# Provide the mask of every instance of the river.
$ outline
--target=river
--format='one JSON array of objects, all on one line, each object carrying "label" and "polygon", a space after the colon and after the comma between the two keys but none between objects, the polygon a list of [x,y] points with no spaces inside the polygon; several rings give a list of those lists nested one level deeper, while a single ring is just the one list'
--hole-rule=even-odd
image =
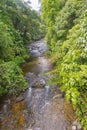
[{"label": "river", "polygon": [[53,69],[53,66],[51,62],[45,53],[47,49],[48,49],[44,39],[38,40],[40,41],[35,42],[28,46],[31,56],[31,61],[28,62],[23,64],[22,67],[23,72],[26,80],[27,80],[28,84],[28,89],[23,93],[17,96],[8,96],[3,99],[0,105],[0,130],[77,130],[77,126],[74,124],[76,119],[75,120],[76,117],[72,108],[72,105],[68,102],[65,99],[58,86],[54,84],[51,84],[48,82],[51,76],[52,75],[47,75],[44,73],[48,72]]}]

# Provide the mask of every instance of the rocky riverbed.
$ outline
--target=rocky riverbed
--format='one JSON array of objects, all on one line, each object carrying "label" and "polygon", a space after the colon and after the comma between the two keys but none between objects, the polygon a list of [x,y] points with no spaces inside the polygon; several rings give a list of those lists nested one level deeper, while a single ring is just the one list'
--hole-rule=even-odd
[{"label": "rocky riverbed", "polygon": [[28,46],[29,50],[30,50],[31,58],[32,60],[28,62],[23,64],[22,69],[24,73],[25,78],[28,83],[28,88],[25,92],[15,96],[8,96],[3,99],[0,105],[0,130],[81,130],[81,127],[79,123],[77,122],[76,117],[72,108],[72,105],[68,102],[65,99],[58,86],[54,84],[49,84],[49,82],[48,82],[51,76],[52,75],[45,75],[45,73],[50,71],[53,67],[52,64],[45,53],[45,52],[48,48],[43,38],[42,40],[35,42]]}]

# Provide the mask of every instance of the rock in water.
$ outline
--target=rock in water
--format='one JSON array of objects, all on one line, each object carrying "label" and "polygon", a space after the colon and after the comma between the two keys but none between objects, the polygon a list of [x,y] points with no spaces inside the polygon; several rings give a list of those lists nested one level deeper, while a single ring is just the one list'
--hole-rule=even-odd
[{"label": "rock in water", "polygon": [[[76,126],[77,129],[75,130],[81,130],[82,128],[79,122],[77,120],[73,122],[73,126],[71,127]],[[73,128],[72,130],[74,130]]]},{"label": "rock in water", "polygon": [[23,95],[19,95],[16,99],[16,103],[19,102],[23,101],[24,100],[24,96]]},{"label": "rock in water", "polygon": [[46,83],[44,79],[37,78],[37,79],[33,81],[31,87],[36,88],[41,88],[45,87]]},{"label": "rock in water", "polygon": [[35,74],[30,72],[28,73],[27,73],[25,78],[28,83],[31,83],[32,82],[37,78]]},{"label": "rock in water", "polygon": [[77,127],[76,126],[72,126],[72,130],[77,130]]}]

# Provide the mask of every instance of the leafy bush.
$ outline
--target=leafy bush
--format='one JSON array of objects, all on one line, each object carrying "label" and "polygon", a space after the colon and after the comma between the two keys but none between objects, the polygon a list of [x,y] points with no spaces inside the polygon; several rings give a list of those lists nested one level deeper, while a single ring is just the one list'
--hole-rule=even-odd
[{"label": "leafy bush", "polygon": [[19,66],[15,63],[11,61],[6,63],[5,62],[1,63],[0,66],[0,96],[3,94],[9,93],[13,94],[17,94],[17,93],[26,89],[27,85],[24,79],[23,74]]}]

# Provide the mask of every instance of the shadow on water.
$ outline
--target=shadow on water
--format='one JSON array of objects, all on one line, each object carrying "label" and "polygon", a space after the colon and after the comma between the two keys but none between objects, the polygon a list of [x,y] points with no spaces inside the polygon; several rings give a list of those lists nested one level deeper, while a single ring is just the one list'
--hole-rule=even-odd
[{"label": "shadow on water", "polygon": [[[27,77],[27,83],[29,80],[29,86],[26,92],[21,94],[17,96],[14,96],[10,98],[3,100],[3,102],[0,109],[0,130],[72,130],[72,124],[76,117],[72,108],[72,105],[68,102],[66,102],[61,93],[58,86],[54,85],[50,85],[48,84],[48,80],[50,76],[45,76],[43,75],[44,73],[49,71],[52,70],[52,64],[44,53],[47,49],[47,47],[45,42],[43,39],[39,41],[34,43],[27,47],[30,49],[31,56],[33,60],[30,62],[23,64],[22,68],[24,73],[25,77]],[[45,83],[44,87],[37,87],[37,86],[41,85],[40,82],[43,83],[42,81],[45,81]],[[34,88],[33,86],[37,85]]]}]

